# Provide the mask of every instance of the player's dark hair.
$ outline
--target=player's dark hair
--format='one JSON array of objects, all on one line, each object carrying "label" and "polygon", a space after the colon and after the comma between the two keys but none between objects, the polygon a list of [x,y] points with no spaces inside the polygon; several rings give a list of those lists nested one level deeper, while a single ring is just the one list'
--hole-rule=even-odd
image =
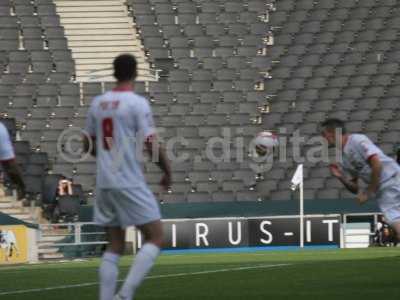
[{"label": "player's dark hair", "polygon": [[341,120],[336,118],[330,118],[321,123],[321,127],[324,128],[336,130],[336,129],[340,129],[342,133],[346,133],[345,123]]},{"label": "player's dark hair", "polygon": [[130,81],[135,79],[137,75],[137,64],[136,60],[134,56],[129,54],[122,54],[118,56],[114,60],[113,64],[114,68],[114,76],[117,80],[119,82]]}]

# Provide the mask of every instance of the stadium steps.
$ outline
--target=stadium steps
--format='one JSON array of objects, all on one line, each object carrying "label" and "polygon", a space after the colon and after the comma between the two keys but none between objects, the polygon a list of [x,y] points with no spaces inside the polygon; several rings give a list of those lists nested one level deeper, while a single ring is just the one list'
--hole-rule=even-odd
[{"label": "stadium steps", "polygon": [[54,228],[52,229],[42,229],[40,239],[38,242],[39,260],[52,260],[61,259],[65,258],[62,249],[56,245],[56,244],[61,242],[69,237],[67,230],[59,230]]},{"label": "stadium steps", "polygon": [[137,36],[137,33],[132,19],[123,0],[104,0],[75,1],[55,0],[56,8],[57,12],[60,16],[60,23],[65,29],[65,34],[68,40],[68,45],[71,49],[73,58],[76,66],[76,76],[77,80],[82,82],[93,81],[100,81],[105,82],[114,80],[112,73],[112,62],[115,57],[122,53],[129,53],[134,55],[138,61],[139,74],[138,81],[153,81],[155,78],[146,57],[140,40]]},{"label": "stadium steps", "polygon": [[0,194],[0,212],[7,214],[13,217],[29,223],[36,223],[40,220],[41,212],[41,208],[33,206],[28,207],[24,207],[21,201],[17,201],[14,196],[5,196],[3,188],[0,188],[1,193]]},{"label": "stadium steps", "polygon": [[43,249],[39,249],[39,260],[58,260],[63,259],[65,258],[63,254],[59,252],[55,251],[44,251]]},{"label": "stadium steps", "polygon": [[[7,214],[13,217],[21,220],[25,222],[34,223],[42,222],[41,217],[41,208],[37,207],[24,207],[21,201],[17,201],[14,196],[5,196],[3,187],[0,187],[0,212]],[[54,246],[54,242],[55,243],[66,238],[68,236],[61,234],[53,235],[42,236],[39,242],[38,241],[39,259],[43,260],[60,259],[64,258],[64,255],[61,253],[59,248]],[[49,234],[48,231],[44,233]]]}]

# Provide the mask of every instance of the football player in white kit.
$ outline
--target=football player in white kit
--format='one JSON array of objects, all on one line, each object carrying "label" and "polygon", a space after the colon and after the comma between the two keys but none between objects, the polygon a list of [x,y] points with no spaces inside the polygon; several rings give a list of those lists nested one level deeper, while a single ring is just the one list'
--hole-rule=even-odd
[{"label": "football player in white kit", "polygon": [[[331,173],[342,182],[345,187],[351,192],[357,195],[357,200],[361,205],[370,199],[376,199],[381,210],[389,224],[393,227],[397,234],[398,240],[400,240],[400,168],[396,161],[383,153],[366,135],[360,134],[350,134],[346,133],[344,122],[338,119],[329,119],[322,123],[322,135],[328,142],[330,146],[341,146],[342,162],[330,166]],[[358,182],[360,178],[368,187],[364,190],[360,190]]]},{"label": "football player in white kit", "polygon": [[15,155],[13,146],[11,140],[10,136],[7,129],[4,124],[0,122],[0,161],[3,169],[7,174],[11,181],[16,185],[17,189],[17,195],[18,199],[23,199],[25,195],[25,186],[22,175],[20,171],[17,163],[15,159]]},{"label": "football player in white kit", "polygon": [[[136,290],[150,270],[160,252],[163,240],[161,217],[158,203],[146,183],[142,170],[141,157],[143,145],[160,167],[164,174],[160,184],[166,189],[170,186],[171,182],[170,164],[163,149],[158,143],[150,105],[147,100],[133,91],[133,81],[136,77],[137,72],[136,59],[127,53],[117,57],[114,61],[114,75],[118,82],[114,89],[94,98],[88,112],[86,130],[91,139],[85,138],[86,151],[90,149],[89,142],[95,143],[92,154],[96,156],[97,163],[96,198],[94,212],[94,218],[95,222],[105,227],[109,243],[103,256],[99,271],[100,281],[100,300],[125,299],[130,300],[134,297]],[[144,243],[137,255],[124,283],[118,293],[114,296],[117,285],[119,260],[124,251],[125,243],[125,228],[132,225],[136,226],[141,232],[144,238]]]}]

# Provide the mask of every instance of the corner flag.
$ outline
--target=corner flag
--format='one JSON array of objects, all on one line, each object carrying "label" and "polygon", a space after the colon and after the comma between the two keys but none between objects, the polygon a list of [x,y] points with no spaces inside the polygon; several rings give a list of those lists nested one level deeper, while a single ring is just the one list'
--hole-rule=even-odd
[{"label": "corner flag", "polygon": [[293,177],[291,181],[291,188],[294,192],[298,186],[303,182],[303,165],[301,164],[299,164]]}]

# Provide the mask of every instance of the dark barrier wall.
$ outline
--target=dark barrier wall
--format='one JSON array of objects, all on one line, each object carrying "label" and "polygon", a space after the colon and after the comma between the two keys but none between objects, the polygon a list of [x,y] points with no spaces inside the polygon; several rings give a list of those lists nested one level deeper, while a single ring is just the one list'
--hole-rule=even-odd
[{"label": "dark barrier wall", "polygon": [[[250,247],[283,246],[299,246],[300,242],[300,230],[299,217],[295,216],[282,216],[280,217],[236,218],[212,219],[170,220],[166,220],[163,222],[165,234],[165,246],[164,250],[183,249],[202,249],[225,248]],[[304,236],[305,246],[318,245],[325,245],[340,246],[340,215],[330,215],[328,216],[306,216],[304,223]],[[140,234],[136,245],[141,246],[141,238]]]},{"label": "dark barrier wall", "polygon": [[[299,201],[291,200],[289,201],[272,201],[250,202],[230,202],[190,203],[169,204],[167,203],[161,205],[162,214],[164,219],[191,218],[233,217],[251,217],[263,215],[273,216],[274,215],[294,215],[299,213]],[[353,199],[339,199],[327,200],[305,200],[305,214],[334,214],[357,213],[371,213],[380,212],[375,201],[369,201],[365,204],[361,206]],[[85,206],[81,208],[81,221],[86,222],[92,221],[92,206]]]}]

